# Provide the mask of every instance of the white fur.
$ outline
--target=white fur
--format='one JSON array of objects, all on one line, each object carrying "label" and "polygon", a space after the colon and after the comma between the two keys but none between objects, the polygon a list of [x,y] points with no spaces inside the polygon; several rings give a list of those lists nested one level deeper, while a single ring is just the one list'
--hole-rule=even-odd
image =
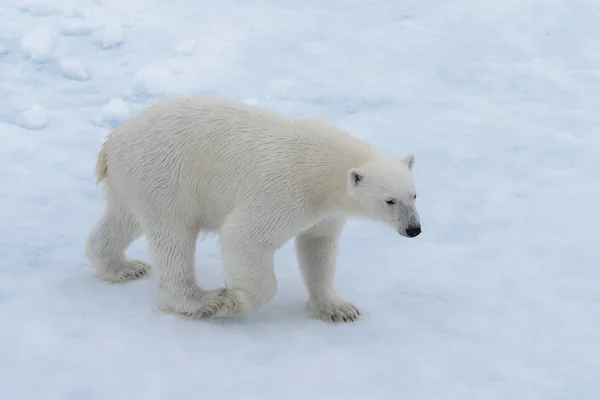
[{"label": "white fur", "polygon": [[[323,122],[288,118],[243,103],[202,96],[174,97],[154,105],[109,134],[98,156],[96,174],[98,181],[106,180],[106,210],[88,238],[86,254],[100,277],[113,283],[135,279],[149,271],[149,264],[126,258],[125,250],[141,233],[146,235],[158,282],[159,308],[193,317],[238,315],[259,308],[276,296],[277,284],[273,266],[274,252],[295,236],[298,260],[309,296],[307,307],[313,317],[332,322],[351,321],[361,315],[357,307],[339,297],[334,287],[334,275],[340,235],[347,217],[361,217],[384,222],[404,236],[407,227],[420,225],[414,203],[414,189],[411,174],[414,156],[395,159]],[[195,274],[195,247],[198,233],[219,232],[223,265],[231,282],[230,287],[207,291],[197,285]],[[397,202],[393,206],[385,202],[392,198]]]}]

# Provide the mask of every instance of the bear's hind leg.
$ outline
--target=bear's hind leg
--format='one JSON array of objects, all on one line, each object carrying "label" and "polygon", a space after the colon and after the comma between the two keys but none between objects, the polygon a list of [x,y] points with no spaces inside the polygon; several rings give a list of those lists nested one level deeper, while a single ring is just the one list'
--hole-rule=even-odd
[{"label": "bear's hind leg", "polygon": [[95,270],[99,278],[112,283],[120,283],[136,279],[148,273],[150,269],[150,264],[137,260],[133,260],[126,257],[125,250],[141,234],[139,225],[135,218],[125,206],[118,204],[114,199],[109,201],[101,218],[88,236],[85,253],[90,263]]},{"label": "bear's hind leg", "polygon": [[307,308],[311,317],[328,322],[350,322],[358,319],[361,314],[358,308],[351,303],[340,298],[334,287],[334,279],[340,236],[344,224],[343,220],[332,219],[321,222],[310,229],[296,236],[295,242],[297,257],[304,282],[309,294],[309,298],[307,302]]},{"label": "bear's hind leg", "polygon": [[231,286],[205,292],[195,283],[194,268],[195,236],[177,229],[169,229],[169,236],[158,235],[151,243],[155,257],[154,267],[159,277],[159,290],[161,294],[162,309],[195,318],[210,316],[224,317],[241,315],[258,308],[274,297],[277,286],[273,265],[274,249],[266,251],[251,238],[253,233],[245,231],[244,226],[255,226],[255,224],[240,224],[238,219],[230,216],[220,231],[223,263],[228,276],[231,280]]},{"label": "bear's hind leg", "polygon": [[197,284],[195,273],[195,253],[197,232],[175,223],[171,222],[155,224],[155,229],[148,232],[148,241],[150,252],[154,260],[154,269],[157,275],[159,309],[166,312],[183,315],[192,318],[215,316],[220,310],[228,307],[233,308],[228,289],[204,290]]},{"label": "bear's hind leg", "polygon": [[276,295],[277,287],[277,281],[274,269],[274,259],[275,247],[268,245],[269,241],[261,236],[262,232],[272,232],[276,227],[265,227],[261,233],[254,228],[268,219],[254,209],[254,213],[248,212],[230,215],[220,231],[220,237],[222,252],[222,260],[224,268],[231,283],[224,293],[229,297],[225,307],[220,309],[216,316],[238,316],[259,308],[270,301]]}]

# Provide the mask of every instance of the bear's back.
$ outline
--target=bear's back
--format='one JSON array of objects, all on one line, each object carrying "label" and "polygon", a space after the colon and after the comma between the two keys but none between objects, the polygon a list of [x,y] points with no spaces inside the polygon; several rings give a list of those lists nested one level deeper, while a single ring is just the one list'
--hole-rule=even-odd
[{"label": "bear's back", "polygon": [[119,180],[124,191],[143,184],[138,192],[168,192],[187,202],[194,202],[202,197],[225,212],[244,198],[259,197],[267,193],[283,202],[305,196],[309,193],[333,190],[333,186],[345,187],[345,176],[347,169],[374,154],[371,147],[322,121],[288,118],[272,112],[240,102],[205,96],[182,96],[165,100],[150,107],[112,133],[108,141],[109,174]]}]

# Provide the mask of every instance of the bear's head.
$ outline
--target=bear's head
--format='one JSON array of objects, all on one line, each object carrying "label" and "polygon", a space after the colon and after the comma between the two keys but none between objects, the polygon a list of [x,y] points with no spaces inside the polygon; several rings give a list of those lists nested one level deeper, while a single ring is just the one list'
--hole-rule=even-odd
[{"label": "bear's head", "polygon": [[383,158],[369,162],[357,168],[353,168],[348,171],[347,184],[349,195],[358,208],[360,216],[387,224],[403,236],[412,238],[420,234],[421,230],[420,218],[415,206],[416,193],[412,179],[412,171],[415,161],[414,155],[410,154],[400,159]]}]

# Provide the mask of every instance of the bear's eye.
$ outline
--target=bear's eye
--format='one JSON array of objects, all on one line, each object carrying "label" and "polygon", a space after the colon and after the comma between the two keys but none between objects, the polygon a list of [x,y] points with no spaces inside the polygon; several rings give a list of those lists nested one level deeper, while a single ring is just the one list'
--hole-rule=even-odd
[{"label": "bear's eye", "polygon": [[417,198],[417,194],[414,194],[413,197],[413,199],[416,199]]},{"label": "bear's eye", "polygon": [[389,205],[394,205],[396,202],[396,200],[392,198],[391,199],[387,199],[386,202]]}]

